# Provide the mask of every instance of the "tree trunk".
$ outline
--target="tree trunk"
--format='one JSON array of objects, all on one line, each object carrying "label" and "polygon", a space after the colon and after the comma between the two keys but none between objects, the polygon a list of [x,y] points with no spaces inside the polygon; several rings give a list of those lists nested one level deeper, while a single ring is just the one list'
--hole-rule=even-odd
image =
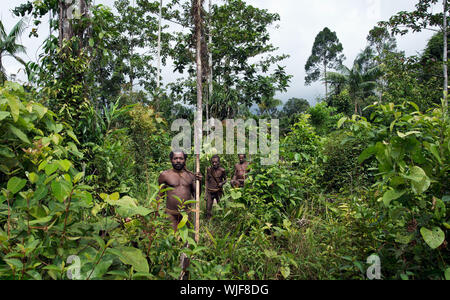
[{"label": "tree trunk", "polygon": [[448,97],[448,67],[447,63],[448,59],[448,40],[447,31],[448,33],[447,26],[447,0],[443,0],[444,6],[443,30],[444,46],[443,60],[444,78],[444,115],[448,114],[447,113],[448,103],[447,95]]},{"label": "tree trunk", "polygon": [[160,82],[161,64],[161,30],[162,12],[162,0],[160,0],[159,14],[159,18],[158,37],[158,52],[157,57],[158,61],[157,80],[157,87],[159,91],[160,86]]},{"label": "tree trunk", "polygon": [[325,99],[326,103],[328,100],[328,92],[327,77],[327,64],[325,61],[324,66],[324,72],[325,84],[325,88],[326,92]]},{"label": "tree trunk", "polygon": [[[212,103],[213,87],[213,66],[211,46],[212,44],[212,30],[211,25],[212,11],[212,7],[211,0],[209,0],[209,41],[208,39],[209,47],[209,69],[210,67],[209,74],[209,85],[208,96],[208,100],[207,104]],[[207,108],[207,114],[209,114],[209,108],[207,105],[206,110]],[[207,118],[208,120],[208,115]]]},{"label": "tree trunk", "polygon": [[[196,38],[197,58],[196,56],[197,64],[197,109],[195,137],[196,169],[196,173],[200,173],[200,156],[202,133],[202,69],[202,18],[201,14],[202,8],[202,4],[203,0],[195,0],[195,26]],[[199,227],[200,205],[200,182],[198,179],[196,182],[196,192],[195,227],[195,241],[198,242],[199,240]]]},{"label": "tree trunk", "polygon": [[3,85],[4,83],[4,79],[6,79],[2,76],[5,75],[6,78],[6,72],[4,75],[3,70],[2,57],[2,53],[0,53],[0,85]]},{"label": "tree trunk", "polygon": [[59,0],[59,7],[58,26],[59,33],[58,37],[59,45],[60,49],[62,47],[63,35],[64,29],[63,31],[64,18],[64,14],[65,8],[64,10],[65,2],[64,4],[63,0]]}]

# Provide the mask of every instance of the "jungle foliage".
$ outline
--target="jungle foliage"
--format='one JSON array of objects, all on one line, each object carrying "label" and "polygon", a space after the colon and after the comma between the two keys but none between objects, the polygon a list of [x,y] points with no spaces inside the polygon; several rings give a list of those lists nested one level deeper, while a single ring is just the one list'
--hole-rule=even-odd
[{"label": "jungle foliage", "polygon": [[[442,92],[442,66],[443,36],[437,33],[419,55],[409,57],[397,49],[395,39],[381,23],[369,33],[367,46],[350,67],[342,66],[342,45],[329,28],[321,33],[332,40],[333,53],[315,50],[309,66],[310,82],[322,78],[327,86],[327,95],[313,107],[303,98],[293,98],[280,109],[275,93],[286,89],[291,78],[280,64],[287,56],[276,55],[267,28],[279,20],[279,16],[237,0],[228,0],[212,7],[212,13],[202,12],[212,25],[213,45],[203,45],[212,51],[214,101],[209,103],[211,116],[262,119],[275,116],[280,119],[279,162],[268,166],[261,164],[262,155],[248,155],[250,170],[244,188],[233,188],[229,185],[237,155],[221,155],[221,165],[227,170],[228,180],[223,198],[214,208],[211,221],[201,214],[200,241],[195,242],[192,222],[185,213],[175,232],[165,214],[165,198],[159,198],[158,175],[170,168],[171,122],[178,118],[192,119],[194,62],[192,33],[184,31],[162,35],[162,62],[171,57],[175,59],[176,72],[188,72],[183,79],[160,89],[156,89],[155,66],[151,63],[156,46],[158,1],[138,1],[135,7],[126,0],[117,0],[117,13],[102,5],[90,6],[91,15],[82,17],[72,25],[81,33],[62,43],[53,34],[45,43],[40,61],[27,63],[30,86],[2,80],[0,93],[0,279],[97,279],[125,279],[178,280],[181,272],[180,257],[182,252],[190,258],[189,279],[277,280],[318,279],[366,279],[371,255],[379,255],[381,263],[381,279],[450,279],[450,253],[448,244],[450,224],[449,160],[450,156],[450,121],[446,99]],[[191,30],[190,1],[175,0],[163,7],[163,18]],[[16,7],[15,14],[33,16],[36,27],[51,10],[57,16],[58,0],[41,0]],[[201,172],[209,166],[212,152],[201,154]],[[194,171],[194,158],[189,156],[186,167]],[[419,8],[428,9],[427,1],[421,0]],[[399,18],[393,18],[389,26],[398,26]],[[143,48],[150,49],[144,56],[136,55]],[[56,30],[59,24],[55,18],[50,25]],[[439,14],[432,17],[433,25],[438,23]],[[251,112],[252,105],[259,106],[259,112]],[[201,211],[205,211],[206,201],[202,200]],[[145,21],[146,31],[139,30]]]}]

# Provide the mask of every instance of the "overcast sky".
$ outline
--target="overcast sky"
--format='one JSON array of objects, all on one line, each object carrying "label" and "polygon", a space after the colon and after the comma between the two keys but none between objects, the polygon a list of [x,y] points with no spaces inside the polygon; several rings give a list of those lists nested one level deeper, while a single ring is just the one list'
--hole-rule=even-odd
[{"label": "overcast sky", "polygon": [[[287,73],[294,76],[286,93],[278,94],[278,98],[284,101],[294,97],[307,99],[311,104],[315,103],[316,98],[324,95],[324,86],[318,83],[308,86],[304,85],[305,72],[304,67],[311,52],[315,37],[325,26],[335,31],[344,48],[344,54],[347,59],[343,64],[350,66],[358,53],[366,46],[366,38],[369,32],[379,21],[386,20],[391,16],[402,10],[409,11],[414,10],[414,6],[417,1],[409,0],[304,0],[247,0],[246,2],[256,7],[263,8],[280,15],[281,19],[277,26],[270,29],[272,43],[279,48],[279,53],[291,55],[281,64],[286,66]],[[432,33],[427,31],[413,35],[411,34],[397,38],[399,48],[405,51],[407,55],[413,55],[422,51]],[[27,49],[27,56],[22,56],[26,59],[36,61],[38,56],[43,39],[48,36],[48,26],[43,25],[39,30],[40,38],[28,38],[29,29],[22,37],[22,43]],[[18,20],[10,11],[16,6],[26,2],[26,0],[1,0],[0,17],[5,27],[8,32]],[[22,66],[10,58],[4,58],[4,64],[8,74],[17,73]],[[173,69],[171,65],[167,65],[162,72],[166,83],[174,79]],[[115,0],[95,0],[96,4],[104,4],[111,6]],[[220,0],[211,0],[215,3],[220,3]],[[20,70],[19,77],[24,78],[21,74]]]}]

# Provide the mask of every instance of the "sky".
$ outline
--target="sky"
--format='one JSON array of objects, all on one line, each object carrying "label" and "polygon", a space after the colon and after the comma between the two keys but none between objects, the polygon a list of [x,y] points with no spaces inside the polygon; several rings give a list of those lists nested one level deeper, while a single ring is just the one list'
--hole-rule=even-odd
[{"label": "sky", "polygon": [[[245,0],[249,4],[279,14],[281,20],[270,28],[271,43],[279,49],[277,53],[291,55],[280,64],[286,67],[286,72],[293,76],[289,87],[285,93],[279,93],[275,96],[284,102],[293,97],[306,99],[313,105],[317,99],[325,95],[324,85],[316,82],[309,86],[304,85],[305,71],[304,67],[311,52],[316,35],[326,27],[335,32],[344,49],[343,53],[347,59],[343,63],[350,67],[357,55],[367,44],[366,38],[370,30],[380,21],[387,20],[393,15],[400,11],[413,11],[416,1],[408,0],[286,0]],[[398,49],[405,51],[407,55],[414,55],[420,53],[433,33],[429,31],[425,31],[421,33],[409,34],[397,37]],[[37,61],[43,40],[48,36],[48,26],[44,22],[38,31],[40,38],[28,38],[29,29],[23,34],[21,42],[27,49],[27,55],[20,55],[27,60]],[[13,15],[11,11],[15,7],[28,1],[26,0],[0,0],[0,18],[8,32],[19,19]],[[3,61],[8,74],[17,74],[18,78],[25,78],[21,65],[7,56]],[[177,78],[169,61],[168,65],[163,67],[162,74],[165,82],[171,82]],[[112,7],[115,0],[95,0],[95,4],[104,4]],[[212,0],[213,4],[222,2],[219,0]]]}]

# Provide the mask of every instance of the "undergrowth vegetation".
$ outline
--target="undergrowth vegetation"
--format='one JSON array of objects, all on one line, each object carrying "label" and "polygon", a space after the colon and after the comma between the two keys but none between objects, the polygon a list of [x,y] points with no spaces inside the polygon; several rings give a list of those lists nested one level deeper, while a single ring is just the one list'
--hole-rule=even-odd
[{"label": "undergrowth vegetation", "polygon": [[[254,57],[273,50],[266,28],[279,19],[278,15],[254,8],[239,0],[226,0],[224,6],[216,6],[212,24],[224,32],[216,42],[215,54],[224,54],[213,73],[216,102],[210,104],[210,111],[218,118],[256,119],[281,118],[279,160],[273,165],[263,165],[263,155],[246,154],[250,165],[244,188],[232,188],[230,182],[238,155],[220,155],[228,180],[224,187],[224,196],[213,208],[213,218],[206,219],[204,187],[201,196],[200,240],[195,242],[193,221],[186,213],[175,231],[165,212],[164,187],[157,184],[161,171],[172,168],[169,158],[173,134],[171,121],[181,118],[192,121],[195,91],[189,77],[170,85],[172,93],[156,87],[150,57],[129,54],[140,45],[152,45],[155,32],[138,33],[149,25],[126,13],[143,15],[159,6],[143,7],[145,0],[131,10],[126,0],[116,2],[120,17],[102,5],[91,7],[93,20],[82,18],[76,32],[89,29],[89,40],[82,34],[60,42],[53,36],[47,40],[40,64],[27,64],[32,86],[2,80],[0,86],[0,279],[38,280],[43,279],[129,279],[178,280],[181,273],[180,257],[186,255],[190,260],[188,279],[279,280],[324,279],[368,279],[374,255],[379,258],[380,279],[450,279],[449,231],[450,227],[450,122],[448,104],[441,80],[426,73],[428,69],[441,71],[442,65],[426,57],[405,58],[405,54],[390,49],[371,56],[369,49],[359,56],[352,69],[340,68],[346,72],[329,74],[330,94],[312,108],[305,99],[294,99],[281,115],[276,108],[275,92],[286,90],[291,76],[280,66],[270,75],[271,64],[284,60],[284,55],[259,62],[266,77],[254,66],[246,64]],[[177,36],[163,35],[163,60],[174,54],[177,70],[187,69],[190,77],[195,73],[189,46],[193,38],[180,32]],[[57,1],[39,1],[16,8],[24,14],[32,12],[41,17],[58,6]],[[200,168],[203,174],[211,163],[212,151],[201,155]],[[168,11],[185,23],[191,22],[190,14]],[[237,35],[242,39],[243,48],[238,51],[229,43]],[[250,16],[252,22],[245,31],[236,24]],[[120,35],[126,27],[136,39],[131,41]],[[194,157],[190,155],[185,168],[194,171]],[[134,79],[147,91],[134,92]],[[250,108],[257,103],[260,113],[253,113]],[[169,39],[178,43],[175,49],[170,49]],[[176,102],[177,95],[186,102]],[[436,101],[444,93],[442,103]],[[238,22],[228,25],[228,19]]]}]

